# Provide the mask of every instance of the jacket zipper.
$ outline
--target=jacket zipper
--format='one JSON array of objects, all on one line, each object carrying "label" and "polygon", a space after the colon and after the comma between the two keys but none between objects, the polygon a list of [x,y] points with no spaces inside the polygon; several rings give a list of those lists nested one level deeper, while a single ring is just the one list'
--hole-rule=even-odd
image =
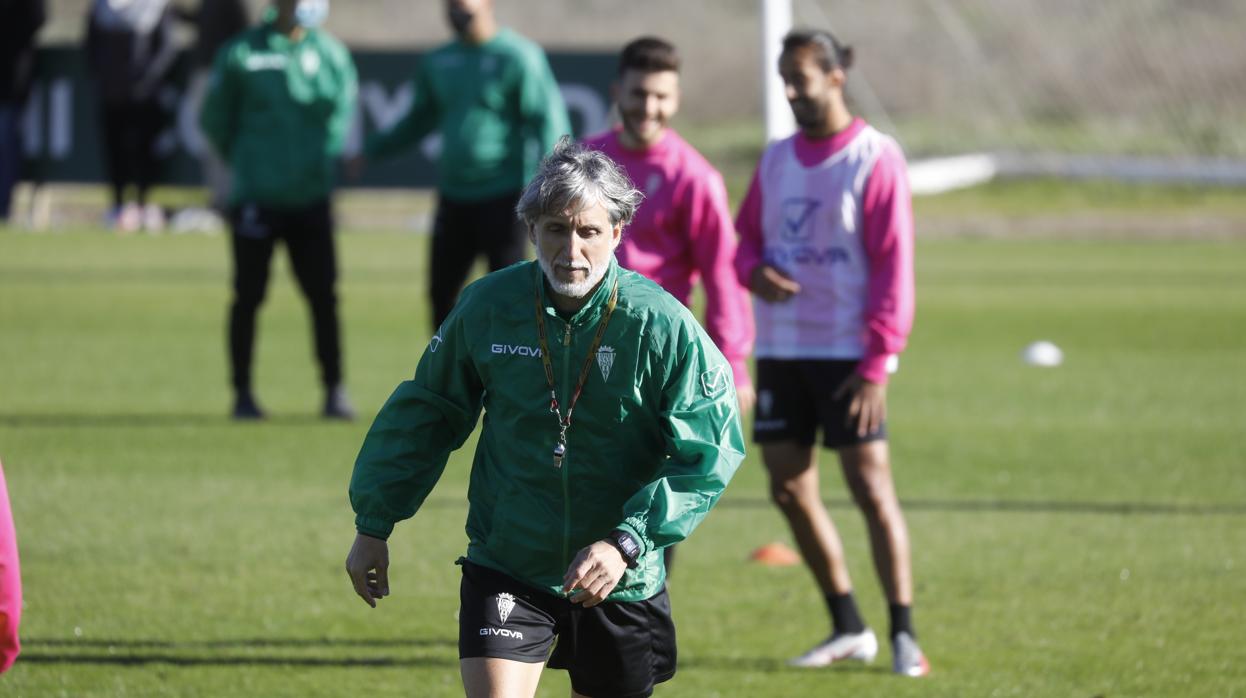
[{"label": "jacket zipper", "polygon": [[[564,519],[562,543],[562,555],[564,568],[570,564],[569,549],[571,509],[569,486],[569,476],[570,458],[565,459],[560,470],[564,508]],[[572,336],[572,325],[568,320],[565,324],[565,331],[563,341],[564,350],[562,363],[563,367],[562,385],[565,391],[573,390],[568,382],[570,378],[569,373]],[[572,399],[571,392],[565,392],[563,396],[568,400]]]}]

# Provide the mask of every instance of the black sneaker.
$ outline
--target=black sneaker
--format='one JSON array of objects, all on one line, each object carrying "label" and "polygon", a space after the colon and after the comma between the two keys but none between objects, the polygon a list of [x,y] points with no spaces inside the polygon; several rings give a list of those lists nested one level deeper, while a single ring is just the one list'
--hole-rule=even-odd
[{"label": "black sneaker", "polygon": [[348,421],[353,420],[356,416],[356,411],[349,399],[344,386],[338,385],[328,390],[322,414],[324,418]]},{"label": "black sneaker", "polygon": [[256,402],[253,396],[249,393],[239,393],[236,399],[232,415],[235,420],[260,420],[265,419],[266,415]]}]

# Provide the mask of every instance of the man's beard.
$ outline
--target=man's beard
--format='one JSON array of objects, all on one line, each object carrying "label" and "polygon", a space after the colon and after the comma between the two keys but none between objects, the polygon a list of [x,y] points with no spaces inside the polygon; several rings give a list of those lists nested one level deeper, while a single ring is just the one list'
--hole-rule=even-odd
[{"label": "man's beard", "polygon": [[821,125],[828,120],[827,114],[830,110],[825,105],[809,100],[800,100],[793,104],[792,112],[795,120],[800,127],[805,128],[813,128]]},{"label": "man's beard", "polygon": [[470,26],[474,18],[474,14],[466,11],[452,8],[447,11],[447,18],[454,32],[458,35],[464,35]]},{"label": "man's beard", "polygon": [[[642,114],[638,116],[634,115],[621,115],[622,126],[629,136],[639,142],[645,142],[653,136],[646,132],[644,124],[650,120],[646,115]],[[659,121],[658,132],[662,128]]]},{"label": "man's beard", "polygon": [[538,261],[547,280],[554,292],[566,297],[577,299],[585,297],[604,277],[609,267],[609,259],[602,264],[593,267],[580,263],[575,264],[576,269],[587,269],[588,273],[585,279],[579,282],[563,282],[557,278],[553,263],[538,253]]}]

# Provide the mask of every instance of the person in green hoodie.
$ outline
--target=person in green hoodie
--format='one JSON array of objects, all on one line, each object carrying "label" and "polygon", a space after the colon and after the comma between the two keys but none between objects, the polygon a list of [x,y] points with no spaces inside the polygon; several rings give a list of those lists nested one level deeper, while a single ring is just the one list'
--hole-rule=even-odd
[{"label": "person in green hoodie", "polygon": [[298,284],[311,306],[316,351],[325,390],[324,417],[349,420],[355,414],[343,387],[336,291],[336,259],[330,198],[338,162],[356,102],[357,76],[349,51],[320,27],[328,11],[328,0],[278,0],[260,25],[245,32],[218,51],[199,120],[206,138],[232,169],[234,179],[229,201],[235,294],[229,312],[229,343],[235,401],[233,416],[238,419],[257,419],[265,417],[253,394],[251,369],[257,312],[265,297],[271,260],[277,241],[284,241]]},{"label": "person in green hoodie", "polygon": [[516,206],[539,258],[488,275],[470,286],[425,349],[413,379],[400,384],[377,416],[358,454],[350,485],[357,535],[345,565],[357,594],[371,606],[390,593],[387,539],[397,522],[415,514],[441,475],[451,452],[462,446],[485,411],[470,476],[467,553],[457,561],[462,567],[459,650],[467,695],[533,695],[544,664],[568,670],[576,694],[643,696],[675,673],[676,646],[661,550],[687,537],[716,503],[743,458],[743,443],[731,367],[682,303],[639,274],[620,268],[613,255],[642,197],[612,159],[565,139],[542,164]]},{"label": "person in green hoodie", "polygon": [[457,39],[423,55],[413,81],[413,102],[408,112],[392,127],[368,137],[363,154],[351,161],[350,172],[358,174],[367,160],[380,160],[409,148],[434,131],[442,137],[438,165],[438,203],[434,222],[429,282],[434,327],[439,326],[450,312],[476,258],[484,255],[492,272],[526,258],[526,233],[512,215],[519,194],[538,163],[560,137],[571,132],[566,108],[544,52],[538,45],[496,22],[492,0],[445,0],[446,14]]}]

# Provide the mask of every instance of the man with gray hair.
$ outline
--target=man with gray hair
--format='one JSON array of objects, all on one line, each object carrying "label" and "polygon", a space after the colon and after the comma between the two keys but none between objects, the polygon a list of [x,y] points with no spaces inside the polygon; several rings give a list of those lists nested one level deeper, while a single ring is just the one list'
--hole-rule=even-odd
[{"label": "man with gray hair", "polygon": [[467,288],[424,352],[413,379],[400,384],[378,415],[360,450],[349,489],[358,533],[345,565],[359,596],[371,606],[389,593],[387,542],[396,522],[413,516],[438,480],[450,456],[473,432],[482,408],[486,411],[470,475],[467,553],[457,561],[462,567],[459,646],[461,671],[467,696],[533,696],[544,664],[568,670],[575,696],[645,696],[675,673],[675,638],[661,549],[685,538],[715,504],[744,455],[731,367],[687,309],[659,286],[618,266],[613,255],[642,197],[612,160],[563,138],[522,193],[517,210],[539,257],[490,274]]}]

